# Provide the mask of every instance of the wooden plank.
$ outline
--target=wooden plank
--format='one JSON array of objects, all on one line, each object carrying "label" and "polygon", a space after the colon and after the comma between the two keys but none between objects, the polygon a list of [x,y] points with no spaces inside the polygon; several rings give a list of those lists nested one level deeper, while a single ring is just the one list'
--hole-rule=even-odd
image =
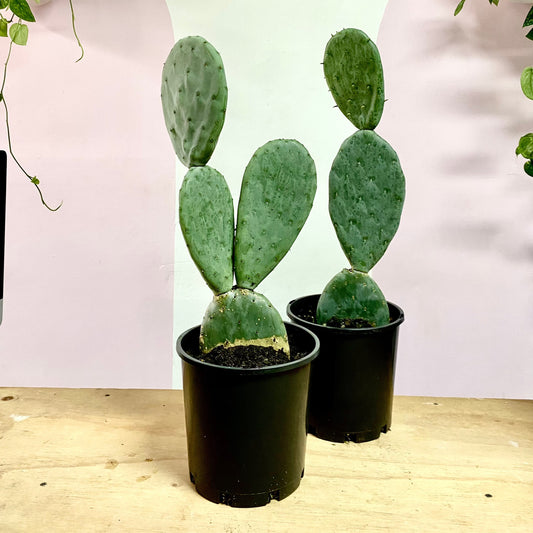
[{"label": "wooden plank", "polygon": [[410,532],[417,531],[533,532],[533,401],[396,397],[392,431],[375,442],[335,444],[308,437],[306,474],[299,489],[287,499],[256,509],[235,509],[210,503],[197,495],[188,479],[182,391],[65,389],[18,389],[0,388],[0,529],[2,533],[43,531],[50,532],[92,532],[111,531],[144,532],[339,532],[372,531]]}]

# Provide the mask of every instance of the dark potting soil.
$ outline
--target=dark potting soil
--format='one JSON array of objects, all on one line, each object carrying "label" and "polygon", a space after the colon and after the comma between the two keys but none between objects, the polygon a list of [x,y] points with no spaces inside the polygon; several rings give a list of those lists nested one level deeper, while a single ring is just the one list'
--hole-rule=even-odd
[{"label": "dark potting soil", "polygon": [[291,355],[289,360],[283,351],[275,349],[271,347],[247,346],[240,346],[225,348],[220,346],[212,350],[207,354],[201,354],[200,351],[192,355],[201,361],[221,366],[240,368],[260,368],[282,364],[299,359],[308,354],[303,351],[292,341],[289,333],[289,342]]},{"label": "dark potting soil", "polygon": [[[367,321],[363,319],[347,319],[341,320],[334,317],[327,322],[325,326],[340,328],[351,328],[355,329],[362,328],[369,328],[373,326]],[[298,317],[311,323],[317,324],[316,317],[316,309],[307,308],[302,310],[298,315]]]}]

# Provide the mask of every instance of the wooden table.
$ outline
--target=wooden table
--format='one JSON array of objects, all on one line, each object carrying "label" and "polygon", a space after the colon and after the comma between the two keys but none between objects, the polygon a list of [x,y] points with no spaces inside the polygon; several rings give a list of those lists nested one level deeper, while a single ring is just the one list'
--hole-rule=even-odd
[{"label": "wooden table", "polygon": [[373,442],[336,444],[308,437],[306,473],[299,489],[285,500],[254,509],[236,509],[210,503],[197,495],[188,477],[182,391],[1,388],[0,393],[0,532],[164,532],[355,532],[363,531],[508,533],[533,531],[533,401],[525,401],[395,397],[392,431]]}]

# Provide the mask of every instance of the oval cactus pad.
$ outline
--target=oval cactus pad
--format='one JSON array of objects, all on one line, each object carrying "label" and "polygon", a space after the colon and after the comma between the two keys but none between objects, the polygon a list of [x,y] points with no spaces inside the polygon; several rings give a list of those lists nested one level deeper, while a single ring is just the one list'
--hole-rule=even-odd
[{"label": "oval cactus pad", "polygon": [[333,162],[329,177],[329,213],[340,243],[352,267],[357,271],[368,272],[384,254],[399,225],[405,194],[405,179],[396,153],[388,143],[373,131],[360,130],[345,140]]},{"label": "oval cactus pad", "polygon": [[217,346],[229,347],[250,345],[268,347],[284,351],[289,357],[289,347],[286,329],[280,314],[264,296],[251,290],[241,289],[235,289],[214,297],[206,312],[201,326],[200,339],[200,347],[203,353],[207,353]]},{"label": "oval cactus pad", "polygon": [[380,55],[376,46],[366,34],[358,29],[349,28],[341,31],[332,36],[327,45],[325,51],[323,66],[327,84],[337,105],[344,115],[359,129],[374,129],[379,123],[384,108],[384,82],[382,65]]},{"label": "oval cactus pad", "polygon": [[344,269],[329,282],[320,297],[317,306],[317,323],[324,325],[333,320],[340,322],[347,320],[359,322],[364,327],[374,327],[388,324],[390,320],[388,305],[382,292],[373,279],[367,274],[350,270]]},{"label": "oval cactus pad", "polygon": [[216,170],[208,166],[191,168],[185,177],[179,193],[179,218],[182,232],[192,258],[209,286],[217,294],[230,290],[233,284],[233,248],[234,226],[234,210],[232,197],[224,177]]},{"label": "oval cactus pad", "polygon": [[215,148],[224,122],[227,102],[227,88],[223,62],[217,50],[201,36],[191,36],[178,41],[171,50],[163,68],[161,94],[165,123],[177,156],[182,163],[188,167],[204,165],[208,162]]},{"label": "oval cactus pad", "polygon": [[256,151],[245,170],[241,190],[237,218],[235,245],[235,272],[237,285],[244,288],[253,289],[269,274],[289,250],[304,224],[311,209],[316,189],[316,170],[314,162],[304,146],[295,140],[275,140],[267,143]]}]

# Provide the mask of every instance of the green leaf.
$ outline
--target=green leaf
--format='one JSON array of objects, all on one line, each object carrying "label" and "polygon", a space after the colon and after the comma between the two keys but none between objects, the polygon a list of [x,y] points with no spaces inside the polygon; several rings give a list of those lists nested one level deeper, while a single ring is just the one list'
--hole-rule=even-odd
[{"label": "green leaf", "polygon": [[490,5],[491,4],[498,5],[499,1],[500,0],[489,0]]},{"label": "green leaf", "polygon": [[25,0],[10,0],[9,5],[10,10],[18,17],[23,20],[30,22],[35,22],[35,18],[27,1]]},{"label": "green leaf", "polygon": [[6,20],[2,18],[1,20],[0,18],[0,37],[7,37],[8,35],[8,24]]},{"label": "green leaf", "polygon": [[527,14],[523,24],[523,27],[527,27],[528,26],[533,25],[533,7],[532,7]]},{"label": "green leaf", "polygon": [[525,96],[533,100],[533,67],[526,67],[522,72],[520,79],[521,88]]},{"label": "green leaf", "polygon": [[0,0],[0,9],[5,9],[9,4],[9,0]]},{"label": "green leaf", "polygon": [[521,155],[527,159],[533,159],[533,133],[528,133],[520,138],[519,143],[515,151],[516,155]]},{"label": "green leaf", "polygon": [[528,175],[533,177],[533,161],[531,160],[529,160],[525,162],[524,166],[524,170]]},{"label": "green leaf", "polygon": [[533,29],[531,30],[526,34],[526,38],[531,39],[529,40],[533,40]]},{"label": "green leaf", "polygon": [[14,43],[18,45],[22,45],[22,46],[27,44],[28,36],[28,28],[26,24],[13,23],[9,29],[9,34],[11,39]]},{"label": "green leaf", "polygon": [[455,16],[459,14],[463,8],[465,1],[466,0],[461,0],[457,6],[455,10],[454,15]]}]

